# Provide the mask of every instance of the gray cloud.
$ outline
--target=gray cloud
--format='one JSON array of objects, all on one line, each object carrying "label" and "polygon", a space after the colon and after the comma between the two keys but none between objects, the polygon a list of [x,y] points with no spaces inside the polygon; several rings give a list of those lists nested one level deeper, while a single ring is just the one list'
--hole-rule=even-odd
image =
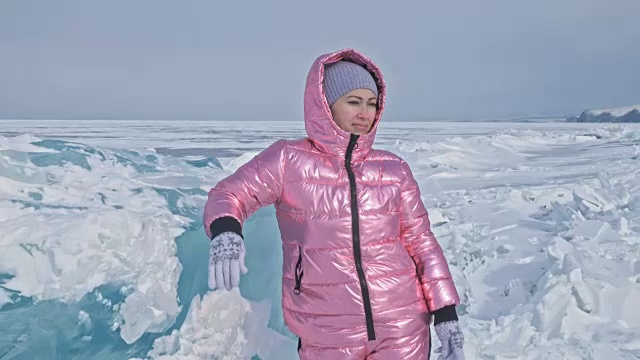
[{"label": "gray cloud", "polygon": [[317,55],[344,47],[356,47],[380,64],[389,84],[389,101],[385,118],[392,120],[483,118],[575,114],[586,108],[611,107],[640,103],[640,47],[636,46],[640,35],[640,3],[636,0],[541,0],[533,2],[506,0],[439,2],[412,1],[398,2],[375,0],[364,2],[325,1],[321,2],[282,1],[244,2],[126,0],[108,1],[54,1],[8,0],[0,2],[0,118],[231,119],[269,119],[298,120],[302,114],[302,91],[308,67]]}]

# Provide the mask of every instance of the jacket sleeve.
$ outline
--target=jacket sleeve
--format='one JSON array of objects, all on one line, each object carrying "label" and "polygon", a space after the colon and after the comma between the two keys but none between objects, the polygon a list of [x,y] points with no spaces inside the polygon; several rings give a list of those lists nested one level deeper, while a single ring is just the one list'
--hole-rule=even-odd
[{"label": "jacket sleeve", "polygon": [[230,229],[239,229],[247,218],[261,207],[275,203],[279,201],[282,193],[283,183],[283,169],[285,146],[285,140],[280,140],[271,145],[242,166],[234,173],[221,181],[208,192],[208,199],[204,209],[203,222],[207,236],[211,239],[213,234],[211,228],[212,223],[219,219],[216,223],[228,224],[233,223]]},{"label": "jacket sleeve", "polygon": [[401,196],[401,235],[406,249],[416,265],[418,275],[421,281],[423,293],[431,313],[450,305],[458,305],[460,301],[448,265],[441,248],[430,228],[430,223],[427,211],[421,199],[418,185],[407,163],[402,161],[403,174]]}]

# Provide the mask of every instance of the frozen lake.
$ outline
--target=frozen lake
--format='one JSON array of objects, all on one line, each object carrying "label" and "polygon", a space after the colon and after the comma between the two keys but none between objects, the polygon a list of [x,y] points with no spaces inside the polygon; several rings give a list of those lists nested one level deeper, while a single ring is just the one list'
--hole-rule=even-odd
[{"label": "frozen lake", "polygon": [[[46,121],[0,120],[0,359],[175,359],[238,358],[295,359],[295,340],[283,325],[279,307],[281,263],[279,235],[272,206],[255,213],[245,226],[248,274],[243,277],[240,292],[210,293],[206,291],[207,240],[201,225],[201,213],[209,188],[277,139],[305,137],[303,122],[143,121]],[[374,146],[393,151],[408,161],[420,186],[436,234],[447,256],[463,303],[458,309],[465,334],[467,359],[640,359],[640,180],[640,124],[506,123],[382,122]]]}]

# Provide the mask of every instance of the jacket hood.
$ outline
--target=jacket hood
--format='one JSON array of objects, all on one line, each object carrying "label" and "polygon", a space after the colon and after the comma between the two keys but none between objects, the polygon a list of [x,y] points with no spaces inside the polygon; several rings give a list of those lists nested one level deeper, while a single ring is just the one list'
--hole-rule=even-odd
[{"label": "jacket hood", "polygon": [[322,55],[315,60],[307,76],[304,98],[304,108],[305,128],[308,136],[318,148],[325,152],[344,156],[350,139],[350,133],[339,128],[333,119],[323,88],[324,70],[325,65],[343,60],[354,62],[366,68],[373,76],[378,88],[378,107],[371,130],[366,134],[359,137],[357,141],[357,146],[354,150],[352,156],[355,159],[364,157],[370,150],[375,139],[377,128],[383,112],[386,96],[386,86],[380,69],[366,56],[354,49],[343,49],[335,52]]}]

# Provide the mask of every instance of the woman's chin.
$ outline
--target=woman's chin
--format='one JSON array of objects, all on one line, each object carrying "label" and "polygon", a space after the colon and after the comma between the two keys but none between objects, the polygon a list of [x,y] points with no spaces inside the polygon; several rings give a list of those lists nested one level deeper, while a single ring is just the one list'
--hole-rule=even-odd
[{"label": "woman's chin", "polygon": [[367,134],[369,129],[368,129],[361,127],[352,127],[350,131],[350,133],[354,134],[355,135],[363,135]]}]

